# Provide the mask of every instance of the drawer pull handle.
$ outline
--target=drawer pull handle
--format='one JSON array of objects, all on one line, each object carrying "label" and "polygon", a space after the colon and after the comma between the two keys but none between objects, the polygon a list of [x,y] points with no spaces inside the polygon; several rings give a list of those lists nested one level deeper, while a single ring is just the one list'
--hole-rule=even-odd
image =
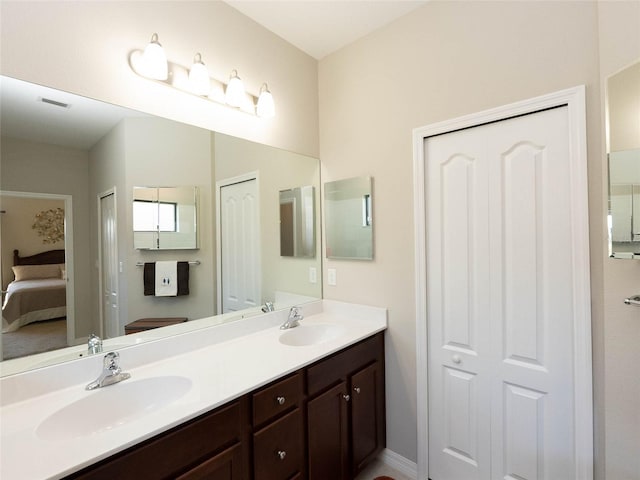
[{"label": "drawer pull handle", "polygon": [[285,405],[283,404],[287,401],[286,400],[284,396],[278,396],[276,399],[276,400],[279,405]]},{"label": "drawer pull handle", "polygon": [[351,396],[347,394],[343,394],[343,397],[345,401],[349,402],[351,397],[349,397]]},{"label": "drawer pull handle", "polygon": [[358,394],[360,394],[361,390],[361,388],[359,387],[354,387],[354,391]]},{"label": "drawer pull handle", "polygon": [[276,454],[280,460],[284,460],[286,456],[286,451],[280,450],[276,452]]}]

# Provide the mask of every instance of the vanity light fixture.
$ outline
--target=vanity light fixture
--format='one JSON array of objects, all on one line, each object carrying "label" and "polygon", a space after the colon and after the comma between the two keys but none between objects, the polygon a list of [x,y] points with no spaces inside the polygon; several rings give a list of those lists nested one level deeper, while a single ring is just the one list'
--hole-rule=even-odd
[{"label": "vanity light fixture", "polygon": [[133,50],[129,56],[129,63],[132,70],[140,76],[149,80],[153,80],[186,93],[195,95],[202,99],[218,104],[228,106],[248,114],[264,118],[273,117],[275,111],[273,98],[265,82],[260,89],[259,97],[245,91],[243,83],[235,69],[231,73],[227,83],[210,77],[208,70],[204,64],[200,53],[196,53],[193,63],[190,68],[168,61],[163,49],[158,40],[158,35],[154,32],[150,42],[144,50]]},{"label": "vanity light fixture", "polygon": [[243,83],[238,74],[237,70],[233,69],[231,73],[228,84],[226,88],[225,95],[225,102],[229,105],[233,107],[240,107],[243,99],[246,94]]},{"label": "vanity light fixture", "polygon": [[211,89],[209,73],[205,65],[202,61],[200,53],[196,53],[193,64],[189,72],[189,81],[190,87],[195,94],[203,96],[208,95]]},{"label": "vanity light fixture", "polygon": [[150,42],[146,47],[143,54],[141,67],[146,77],[159,80],[166,80],[168,77],[168,62],[163,48],[158,40],[158,36],[155,32],[151,38]]},{"label": "vanity light fixture", "polygon": [[275,113],[275,109],[274,104],[273,97],[271,93],[268,88],[268,84],[264,83],[261,88],[257,104],[256,111],[257,115],[262,118],[269,118],[274,117]]}]

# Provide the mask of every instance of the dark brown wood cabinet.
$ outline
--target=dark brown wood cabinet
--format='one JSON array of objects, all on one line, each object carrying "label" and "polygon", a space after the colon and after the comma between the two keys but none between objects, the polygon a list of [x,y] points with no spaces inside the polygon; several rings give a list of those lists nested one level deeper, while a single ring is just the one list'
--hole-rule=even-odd
[{"label": "dark brown wood cabinet", "polygon": [[324,480],[328,478],[339,480],[349,480],[355,477],[386,445],[384,383],[384,334],[378,334],[315,364],[307,368],[308,403],[307,414],[308,436],[308,480]]},{"label": "dark brown wood cabinet", "polygon": [[242,397],[237,400],[113,456],[68,477],[73,479],[94,480],[114,479],[123,480],[159,480],[180,478],[187,479],[209,478],[217,480],[249,480],[249,463],[246,459],[247,436],[250,418],[247,397]]},{"label": "dark brown wood cabinet", "polygon": [[302,479],[305,467],[304,430],[303,405],[304,398],[303,385],[303,370],[262,388],[252,394],[254,432],[253,437],[253,462],[254,480],[289,480],[298,476]]},{"label": "dark brown wood cabinet", "polygon": [[349,478],[350,471],[349,458],[349,438],[347,388],[346,382],[341,382],[333,387],[309,401],[307,407],[308,447],[308,479],[324,479],[345,480]]},{"label": "dark brown wood cabinet", "polygon": [[383,373],[379,362],[375,362],[359,371],[351,377],[351,431],[352,453],[352,466],[355,475],[384,448],[385,438],[384,397],[384,382]]},{"label": "dark brown wood cabinet", "polygon": [[351,480],[385,447],[384,367],[384,333],[379,333],[373,336],[186,423],[73,474],[67,479],[98,480],[107,479],[130,480]]}]

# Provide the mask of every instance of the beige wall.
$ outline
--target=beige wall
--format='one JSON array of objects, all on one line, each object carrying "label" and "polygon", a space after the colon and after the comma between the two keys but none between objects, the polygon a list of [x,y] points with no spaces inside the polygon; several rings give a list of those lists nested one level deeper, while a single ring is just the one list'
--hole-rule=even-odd
[{"label": "beige wall", "polygon": [[[607,258],[604,251],[602,256],[604,260],[604,316],[602,336],[603,347],[601,356],[594,359],[598,373],[604,378],[596,395],[602,399],[603,413],[601,434],[606,456],[606,479],[640,479],[640,386],[640,376],[637,369],[640,364],[640,311],[623,304],[623,299],[640,291],[640,261]],[[640,61],[640,1],[626,2],[600,2],[598,6],[599,21],[601,104],[604,111],[605,84],[608,77],[635,62]],[[603,115],[599,133],[604,140],[605,123]],[[606,185],[606,164],[603,160],[602,177]],[[605,143],[603,140],[599,158],[605,158]]]},{"label": "beige wall", "polygon": [[[320,103],[320,148],[323,182],[358,175],[372,175],[376,184],[374,221],[375,241],[375,261],[366,263],[327,261],[324,266],[337,269],[338,286],[325,286],[325,297],[389,307],[389,326],[387,360],[387,411],[389,448],[412,460],[416,460],[415,310],[413,250],[412,128],[582,84],[586,85],[590,226],[597,478],[627,478],[637,462],[638,431],[637,353],[621,354],[606,337],[613,339],[617,332],[629,333],[626,342],[638,344],[638,324],[614,327],[619,320],[610,319],[624,310],[604,302],[605,285],[613,273],[603,271],[606,244],[604,175],[606,162],[602,150],[601,93],[597,2],[442,2],[434,1],[388,26],[320,61],[319,75]],[[609,27],[620,37],[610,43],[613,49],[620,42],[637,42],[638,15],[628,11],[627,28]],[[625,263],[616,274],[628,270],[626,285],[615,293],[616,306],[634,290],[631,272],[638,267]],[[624,412],[627,427],[610,418],[610,402],[615,402],[615,409]],[[638,317],[627,308],[623,315]],[[613,398],[621,389],[630,393]],[[614,367],[608,361],[621,356]],[[617,380],[604,380],[606,372]],[[609,453],[615,444],[619,452]],[[605,442],[608,456],[605,464]]]},{"label": "beige wall", "polygon": [[[315,258],[281,257],[280,252],[280,244],[279,191],[292,188],[310,185],[316,186],[315,190],[316,212],[319,212],[319,162],[314,158],[265,146],[260,144],[243,141],[226,135],[215,134],[215,174],[214,187],[217,182],[251,172],[258,172],[260,193],[260,215],[262,283],[262,301],[275,301],[275,291],[287,292],[316,298],[321,297],[321,284],[309,282],[309,268],[316,268],[317,274],[321,274],[320,243],[316,242]],[[320,232],[320,214],[315,217],[316,225],[316,232]]]},{"label": "beige wall", "polygon": [[[317,61],[220,1],[195,2],[186,0],[155,2],[125,1],[4,1],[0,2],[0,70],[2,74],[68,91],[217,131],[318,157]],[[259,119],[140,78],[129,69],[128,58],[131,51],[144,48],[156,31],[169,60],[186,67],[191,65],[195,52],[200,52],[213,78],[227,80],[232,69],[237,69],[248,91],[256,96],[263,82],[267,82],[276,102],[276,118]]]},{"label": "beige wall", "polygon": [[[121,316],[122,326],[139,318],[173,316],[185,316],[191,319],[203,318],[214,314],[214,302],[212,298],[210,284],[215,272],[214,255],[212,243],[213,229],[211,177],[212,160],[211,155],[211,133],[207,130],[159,118],[147,119],[125,119],[126,186],[121,199],[125,211],[124,222],[119,222],[126,234],[120,257],[125,264],[125,274],[128,278],[128,299],[126,316]],[[199,198],[199,250],[153,251],[135,250],[133,243],[133,229],[132,206],[134,186],[197,186]],[[143,295],[142,268],[136,266],[136,262],[147,262],[160,260],[201,261],[200,265],[190,267],[190,292],[188,296],[162,298]]]}]

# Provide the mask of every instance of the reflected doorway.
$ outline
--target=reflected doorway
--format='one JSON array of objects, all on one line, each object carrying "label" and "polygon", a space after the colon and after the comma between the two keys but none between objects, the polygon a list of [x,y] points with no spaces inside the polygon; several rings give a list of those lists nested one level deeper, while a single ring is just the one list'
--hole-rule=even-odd
[{"label": "reflected doorway", "polygon": [[[71,195],[24,192],[0,191],[0,208],[4,213],[0,214],[0,268],[2,284],[2,300],[3,310],[1,359],[6,360],[74,345],[75,333],[74,310],[72,204]],[[29,270],[23,268],[17,275],[12,268],[16,265],[25,265]],[[49,252],[61,260],[53,264]],[[56,275],[51,273],[57,265]],[[17,249],[19,258],[13,253]],[[13,304],[16,299],[19,308]],[[43,288],[44,294],[38,293]],[[58,252],[64,255],[58,257]]]},{"label": "reflected doorway", "polygon": [[119,321],[119,298],[118,277],[119,267],[118,263],[117,240],[116,188],[99,195],[99,233],[100,271],[99,275],[100,283],[100,335],[106,338],[111,338],[121,335]]},{"label": "reflected doorway", "polygon": [[256,175],[250,175],[218,182],[218,248],[220,267],[218,310],[223,313],[256,307],[261,304],[260,232],[260,210],[258,190],[258,180]]}]

